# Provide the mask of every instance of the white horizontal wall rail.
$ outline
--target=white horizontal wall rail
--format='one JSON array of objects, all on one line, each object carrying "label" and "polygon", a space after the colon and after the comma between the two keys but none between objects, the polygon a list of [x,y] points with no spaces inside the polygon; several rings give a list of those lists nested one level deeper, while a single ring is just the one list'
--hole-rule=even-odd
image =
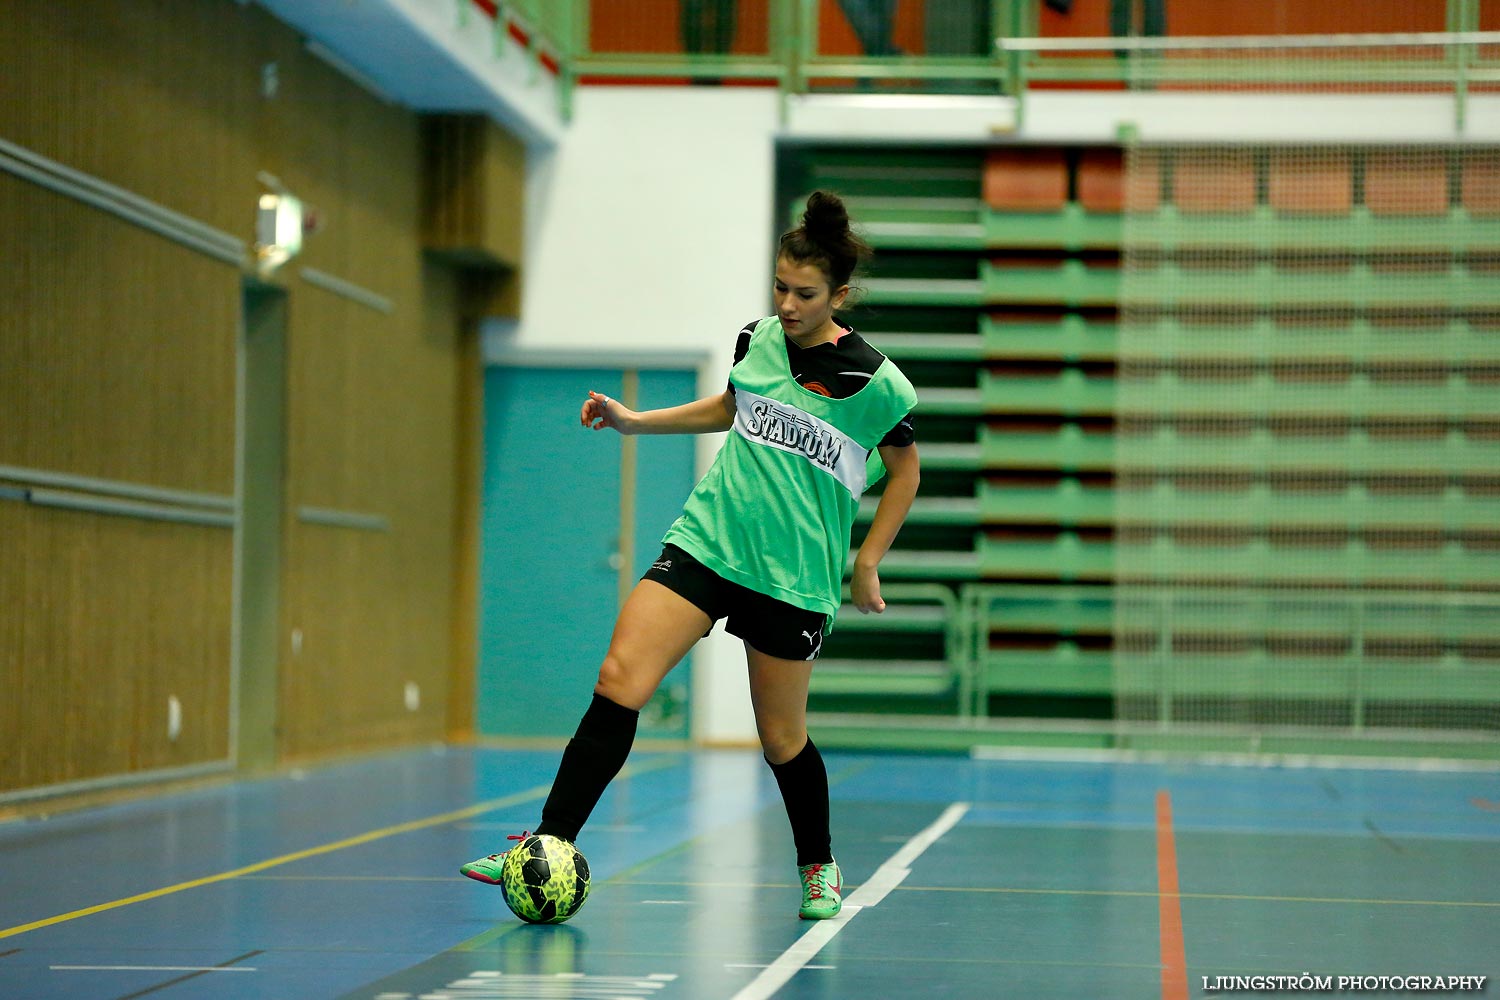
[{"label": "white horizontal wall rail", "polygon": [[392,315],[395,310],[395,303],[390,299],[355,283],[320,270],[305,267],[300,269],[301,278],[310,284],[370,308],[385,315]]},{"label": "white horizontal wall rail", "polygon": [[175,489],[17,466],[0,465],[0,485],[8,483],[31,487],[52,488],[153,503],[233,513],[235,507],[234,497],[228,495]]},{"label": "white horizontal wall rail", "polygon": [[35,505],[142,519],[222,527],[234,527],[237,521],[234,514],[195,509],[164,504],[120,499],[46,488],[32,488],[25,492],[26,500]]},{"label": "white horizontal wall rail", "polygon": [[997,38],[995,44],[999,50],[1012,52],[1216,50],[1265,50],[1298,49],[1439,47],[1459,45],[1500,45],[1500,32],[1429,32],[1425,33],[1372,33],[1218,36],[1139,37],[1135,36],[1059,38],[1055,37]]},{"label": "white horizontal wall rail", "polygon": [[389,519],[383,515],[329,508],[310,506],[298,506],[297,517],[301,522],[315,525],[376,532],[389,532],[391,528]]},{"label": "white horizontal wall rail", "polygon": [[126,190],[52,160],[0,138],[0,169],[44,187],[89,205],[230,265],[243,266],[248,249],[245,242],[227,233]]},{"label": "white horizontal wall rail", "polygon": [[165,768],[41,786],[0,793],[0,804],[11,804],[162,782],[196,779],[225,774],[233,770],[233,763],[227,759],[200,764],[171,768]]}]

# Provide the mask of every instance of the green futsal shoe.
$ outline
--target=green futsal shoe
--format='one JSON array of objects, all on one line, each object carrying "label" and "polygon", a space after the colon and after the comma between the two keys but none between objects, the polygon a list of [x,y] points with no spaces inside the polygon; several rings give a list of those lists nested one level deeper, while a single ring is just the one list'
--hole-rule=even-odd
[{"label": "green futsal shoe", "polygon": [[[488,884],[497,885],[501,884],[505,860],[510,851],[499,854],[494,854],[463,864],[460,868],[460,873],[465,876]],[[509,840],[523,842],[529,836],[529,832],[517,836],[513,835],[508,837]]]},{"label": "green futsal shoe", "polygon": [[841,897],[842,885],[841,873],[836,862],[831,861],[825,864],[812,864],[799,868],[803,892],[803,899],[799,914],[802,919],[814,920],[831,918],[840,912],[842,905]]}]

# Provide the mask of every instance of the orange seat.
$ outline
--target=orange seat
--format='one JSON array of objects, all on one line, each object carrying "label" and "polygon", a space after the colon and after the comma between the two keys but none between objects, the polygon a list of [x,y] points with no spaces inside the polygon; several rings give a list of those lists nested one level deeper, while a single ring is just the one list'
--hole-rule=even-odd
[{"label": "orange seat", "polygon": [[1271,208],[1279,214],[1296,215],[1347,216],[1353,205],[1352,161],[1346,151],[1274,151],[1270,157],[1267,197]]},{"label": "orange seat", "polygon": [[1461,200],[1464,208],[1471,217],[1500,217],[1500,150],[1470,150],[1462,159]]},{"label": "orange seat", "polygon": [[1250,213],[1256,205],[1256,173],[1253,153],[1248,150],[1207,150],[1178,155],[1173,172],[1173,201],[1180,212],[1191,214],[1208,213]]},{"label": "orange seat", "polygon": [[1391,151],[1371,152],[1366,158],[1364,183],[1365,203],[1374,216],[1446,216],[1449,205],[1447,152],[1441,149],[1429,151]]},{"label": "orange seat", "polygon": [[1068,175],[1064,151],[1059,148],[1014,147],[992,150],[988,156],[984,178],[985,201],[990,208],[1001,211],[1057,211],[1063,209],[1068,197]]},{"label": "orange seat", "polygon": [[1161,201],[1162,157],[1159,151],[1138,149],[1129,154],[1125,162],[1125,170],[1122,182],[1122,198],[1125,208],[1132,212],[1150,213],[1157,210]]},{"label": "orange seat", "polygon": [[1124,153],[1120,148],[1090,148],[1081,154],[1077,168],[1076,191],[1077,199],[1086,211],[1101,213],[1118,213],[1123,210],[1125,201]]}]

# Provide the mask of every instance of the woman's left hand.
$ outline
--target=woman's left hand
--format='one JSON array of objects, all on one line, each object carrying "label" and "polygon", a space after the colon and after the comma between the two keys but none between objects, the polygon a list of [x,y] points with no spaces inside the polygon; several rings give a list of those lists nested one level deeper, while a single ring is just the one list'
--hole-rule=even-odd
[{"label": "woman's left hand", "polygon": [[877,569],[873,566],[862,567],[856,562],[851,578],[851,596],[856,608],[863,614],[884,612],[886,606],[880,595],[880,582]]}]

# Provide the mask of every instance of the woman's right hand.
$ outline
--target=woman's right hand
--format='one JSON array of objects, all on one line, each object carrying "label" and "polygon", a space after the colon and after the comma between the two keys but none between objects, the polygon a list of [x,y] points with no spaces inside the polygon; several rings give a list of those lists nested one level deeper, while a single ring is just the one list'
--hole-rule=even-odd
[{"label": "woman's right hand", "polygon": [[626,429],[627,419],[634,414],[619,401],[600,393],[590,390],[587,398],[582,405],[580,417],[582,425],[597,431],[606,428],[611,428],[623,434],[630,432]]}]

